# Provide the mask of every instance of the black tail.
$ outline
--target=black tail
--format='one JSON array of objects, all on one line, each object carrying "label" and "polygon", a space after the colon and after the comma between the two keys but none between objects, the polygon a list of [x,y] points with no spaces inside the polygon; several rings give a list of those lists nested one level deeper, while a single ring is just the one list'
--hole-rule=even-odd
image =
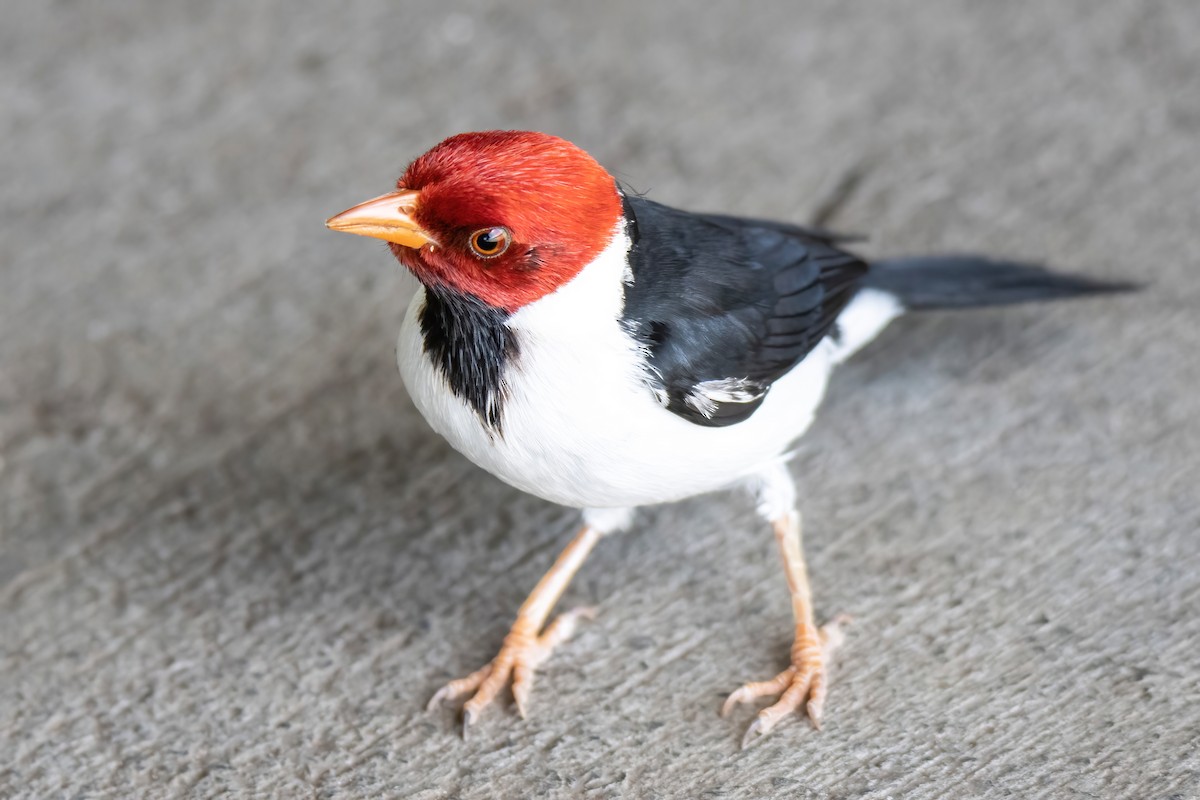
[{"label": "black tail", "polygon": [[1127,291],[1139,288],[1136,284],[1124,282],[1108,282],[1087,277],[1052,272],[1036,265],[1001,261],[971,256],[934,256],[888,259],[873,263],[866,280],[866,286],[880,289],[897,296],[906,308],[914,310],[965,308],[1053,300],[1087,295]]}]

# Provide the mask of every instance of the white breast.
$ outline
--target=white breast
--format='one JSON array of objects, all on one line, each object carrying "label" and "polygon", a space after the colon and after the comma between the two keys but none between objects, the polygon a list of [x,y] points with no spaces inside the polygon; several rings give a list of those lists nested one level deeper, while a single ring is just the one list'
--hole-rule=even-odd
[{"label": "white breast", "polygon": [[508,323],[518,338],[520,356],[506,367],[501,435],[486,429],[473,409],[452,393],[444,377],[424,352],[418,318],[425,292],[419,290],[408,310],[398,344],[398,366],[416,405],[432,427],[473,462],[516,487],[555,503],[584,508],[625,507],[671,501],[728,486],[769,467],[809,425],[823,394],[834,358],[841,355],[830,341],[821,344],[804,361],[774,385],[761,407],[746,422],[715,429],[690,423],[661,406],[638,368],[637,345],[620,326],[628,237],[618,229],[605,251],[570,283],[515,313]]}]

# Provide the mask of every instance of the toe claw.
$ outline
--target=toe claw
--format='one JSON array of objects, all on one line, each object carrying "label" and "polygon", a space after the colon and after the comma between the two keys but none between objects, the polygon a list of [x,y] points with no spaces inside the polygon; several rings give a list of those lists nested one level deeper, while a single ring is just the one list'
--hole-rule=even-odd
[{"label": "toe claw", "polygon": [[740,748],[744,750],[763,737],[770,729],[764,730],[761,717],[755,720],[747,729],[743,737]]},{"label": "toe claw", "polygon": [[813,727],[820,732],[821,729],[821,719],[822,713],[820,704],[810,700],[806,705],[806,713]]},{"label": "toe claw", "polygon": [[517,712],[521,719],[525,719],[528,699],[531,690],[533,673],[531,668],[524,664],[518,664],[514,670],[511,688]]},{"label": "toe claw", "polygon": [[751,690],[749,685],[745,685],[736,690],[729,695],[724,702],[720,712],[721,717],[726,717],[740,704],[752,701],[755,697]]}]

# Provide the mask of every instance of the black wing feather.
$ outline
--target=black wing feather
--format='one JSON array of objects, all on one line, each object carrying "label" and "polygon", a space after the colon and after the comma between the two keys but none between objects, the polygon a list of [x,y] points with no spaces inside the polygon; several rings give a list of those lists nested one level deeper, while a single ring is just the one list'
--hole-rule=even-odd
[{"label": "black wing feather", "polygon": [[[627,197],[625,203],[632,245],[630,258],[634,281],[627,287],[623,322],[634,337],[648,348],[650,365],[666,396],[669,410],[699,425],[724,426],[745,420],[758,408],[771,384],[798,364],[828,333],[868,270],[865,262],[835,247],[838,236],[782,223],[684,212],[638,197]],[[715,381],[736,381],[743,391],[736,401],[697,402],[697,385]]]}]

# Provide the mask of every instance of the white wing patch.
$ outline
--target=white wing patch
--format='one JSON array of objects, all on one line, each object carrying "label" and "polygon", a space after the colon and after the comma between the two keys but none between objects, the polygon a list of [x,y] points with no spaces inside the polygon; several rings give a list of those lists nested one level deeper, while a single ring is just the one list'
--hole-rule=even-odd
[{"label": "white wing patch", "polygon": [[744,378],[727,378],[716,380],[704,381],[695,385],[684,399],[685,404],[707,419],[711,419],[720,403],[748,403],[756,401],[765,394],[765,389],[760,383]]}]

